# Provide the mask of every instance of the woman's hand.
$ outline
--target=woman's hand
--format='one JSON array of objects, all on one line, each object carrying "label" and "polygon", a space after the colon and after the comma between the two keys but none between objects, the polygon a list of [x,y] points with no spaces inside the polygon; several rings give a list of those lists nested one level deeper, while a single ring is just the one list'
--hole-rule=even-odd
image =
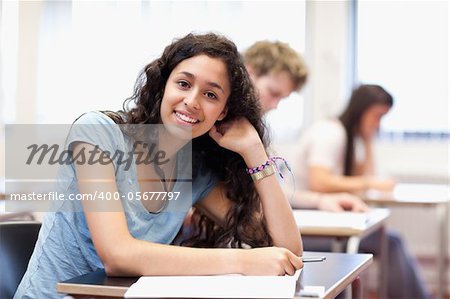
[{"label": "woman's hand", "polygon": [[325,193],[321,194],[317,208],[320,210],[335,212],[349,211],[356,212],[368,212],[369,208],[360,198],[352,194],[343,192],[341,193],[331,193],[329,194]]},{"label": "woman's hand", "polygon": [[285,248],[277,247],[265,247],[263,248],[247,249],[243,250],[242,261],[242,274],[247,275],[294,275],[297,270],[303,267],[303,263],[301,258]]},{"label": "woman's hand", "polygon": [[242,156],[250,152],[255,148],[261,147],[262,142],[256,130],[250,122],[245,118],[240,118],[240,119],[225,123],[221,124],[218,128],[215,124],[208,133],[220,146],[240,154]]}]

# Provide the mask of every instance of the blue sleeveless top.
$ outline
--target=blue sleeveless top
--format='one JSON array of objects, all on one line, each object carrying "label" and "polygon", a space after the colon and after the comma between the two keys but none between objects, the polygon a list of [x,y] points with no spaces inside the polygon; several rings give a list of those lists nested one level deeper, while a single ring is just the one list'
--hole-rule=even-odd
[{"label": "blue sleeveless top", "polygon": [[[57,283],[104,267],[96,251],[82,209],[82,201],[72,200],[65,200],[60,202],[54,202],[53,212],[48,212],[43,222],[36,245],[25,274],[19,286],[14,298],[61,298],[65,295],[55,292]],[[126,218],[129,231],[134,238],[162,244],[170,244],[174,239],[182,225],[189,208],[210,192],[216,182],[216,178],[211,172],[204,169],[195,172],[192,182],[176,182],[173,188],[173,192],[180,192],[178,199],[169,201],[167,206],[160,214],[152,214],[147,211],[139,200],[129,200],[128,194],[133,194],[140,190],[134,162],[127,170],[124,164],[120,165],[113,159],[116,176],[116,183],[119,194],[124,195],[120,198]],[[111,153],[120,150],[126,152],[130,150],[132,145],[129,139],[109,117],[100,112],[89,112],[80,117],[74,124],[96,125],[94,130],[89,126],[73,126],[67,140],[69,146],[74,142],[84,142],[99,146],[100,150]],[[58,175],[57,191],[66,195],[79,193],[74,165],[62,165]],[[181,150],[177,156],[177,177],[188,177],[192,175],[189,163],[192,159],[186,156],[192,153]]]}]

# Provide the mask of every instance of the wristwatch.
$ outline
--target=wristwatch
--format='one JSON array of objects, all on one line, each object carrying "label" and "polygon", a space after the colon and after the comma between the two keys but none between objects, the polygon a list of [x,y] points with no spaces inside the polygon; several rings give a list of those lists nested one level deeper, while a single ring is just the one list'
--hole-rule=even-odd
[{"label": "wristwatch", "polygon": [[275,173],[275,169],[274,165],[269,165],[262,170],[258,172],[250,174],[253,180],[253,181],[257,181],[264,178],[274,174]]}]

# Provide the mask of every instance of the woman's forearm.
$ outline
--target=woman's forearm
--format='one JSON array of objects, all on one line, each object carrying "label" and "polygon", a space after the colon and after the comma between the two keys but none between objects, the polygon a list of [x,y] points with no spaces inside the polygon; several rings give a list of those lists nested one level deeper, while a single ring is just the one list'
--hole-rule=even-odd
[{"label": "woman's forearm", "polygon": [[243,249],[204,249],[183,247],[153,243],[135,239],[131,242],[124,242],[122,245],[118,244],[111,255],[111,260],[105,264],[105,269],[108,275],[113,276],[118,276],[122,275],[129,276],[156,275],[207,275],[237,273],[243,273],[242,268],[242,257]]},{"label": "woman's forearm", "polygon": [[236,273],[246,275],[293,275],[297,269],[301,268],[303,264],[299,257],[286,248],[267,247],[252,249],[213,249],[180,247],[172,245],[164,245],[135,239],[131,242],[123,242],[113,249],[115,257],[114,262],[105,265],[106,273],[111,276],[131,276],[154,275],[215,275]]},{"label": "woman's forearm", "polygon": [[322,192],[326,193],[333,192],[355,192],[367,190],[369,182],[368,178],[361,176],[354,176],[354,177],[338,175],[334,175],[327,169],[320,167],[311,167],[309,171],[309,186],[310,190],[317,192]]},{"label": "woman's forearm", "polygon": [[302,208],[311,209],[317,209],[322,196],[322,194],[317,192],[302,190],[285,190],[286,195],[292,194],[292,195],[289,199],[290,205],[294,208],[298,209]]},{"label": "woman's forearm", "polygon": [[[263,212],[268,226],[269,232],[273,240],[275,246],[284,247],[296,254],[301,255],[303,251],[300,233],[293,216],[291,207],[280,186],[275,174],[265,177],[255,182],[255,186],[261,200]],[[246,155],[244,153],[243,157],[248,167],[255,167],[264,163],[269,159],[262,145],[256,146]]]}]

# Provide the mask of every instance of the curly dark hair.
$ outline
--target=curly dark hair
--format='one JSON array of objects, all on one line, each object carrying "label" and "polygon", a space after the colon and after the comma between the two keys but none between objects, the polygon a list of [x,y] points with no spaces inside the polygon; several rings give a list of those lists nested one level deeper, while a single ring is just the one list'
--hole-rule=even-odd
[{"label": "curly dark hair", "polygon": [[[134,94],[124,102],[123,106],[126,122],[130,124],[156,124],[161,123],[160,109],[166,83],[173,69],[184,60],[201,54],[220,59],[226,64],[231,90],[226,104],[227,114],[223,120],[216,123],[220,131],[220,125],[227,122],[244,117],[254,126],[265,146],[268,145],[265,126],[262,120],[259,102],[241,57],[234,43],[222,36],[213,33],[203,34],[195,34],[191,33],[166,47],[161,57],[148,64],[141,73],[136,83]],[[226,195],[233,203],[231,208],[226,217],[226,223],[222,228],[197,210],[194,215],[195,233],[183,245],[199,247],[241,247],[245,244],[253,247],[272,246],[272,240],[268,232],[267,225],[262,214],[260,200],[250,176],[245,172],[246,164],[240,155],[219,146],[208,134],[192,139],[193,165],[204,165],[216,174],[225,187]],[[193,177],[199,170],[193,168]]]}]

